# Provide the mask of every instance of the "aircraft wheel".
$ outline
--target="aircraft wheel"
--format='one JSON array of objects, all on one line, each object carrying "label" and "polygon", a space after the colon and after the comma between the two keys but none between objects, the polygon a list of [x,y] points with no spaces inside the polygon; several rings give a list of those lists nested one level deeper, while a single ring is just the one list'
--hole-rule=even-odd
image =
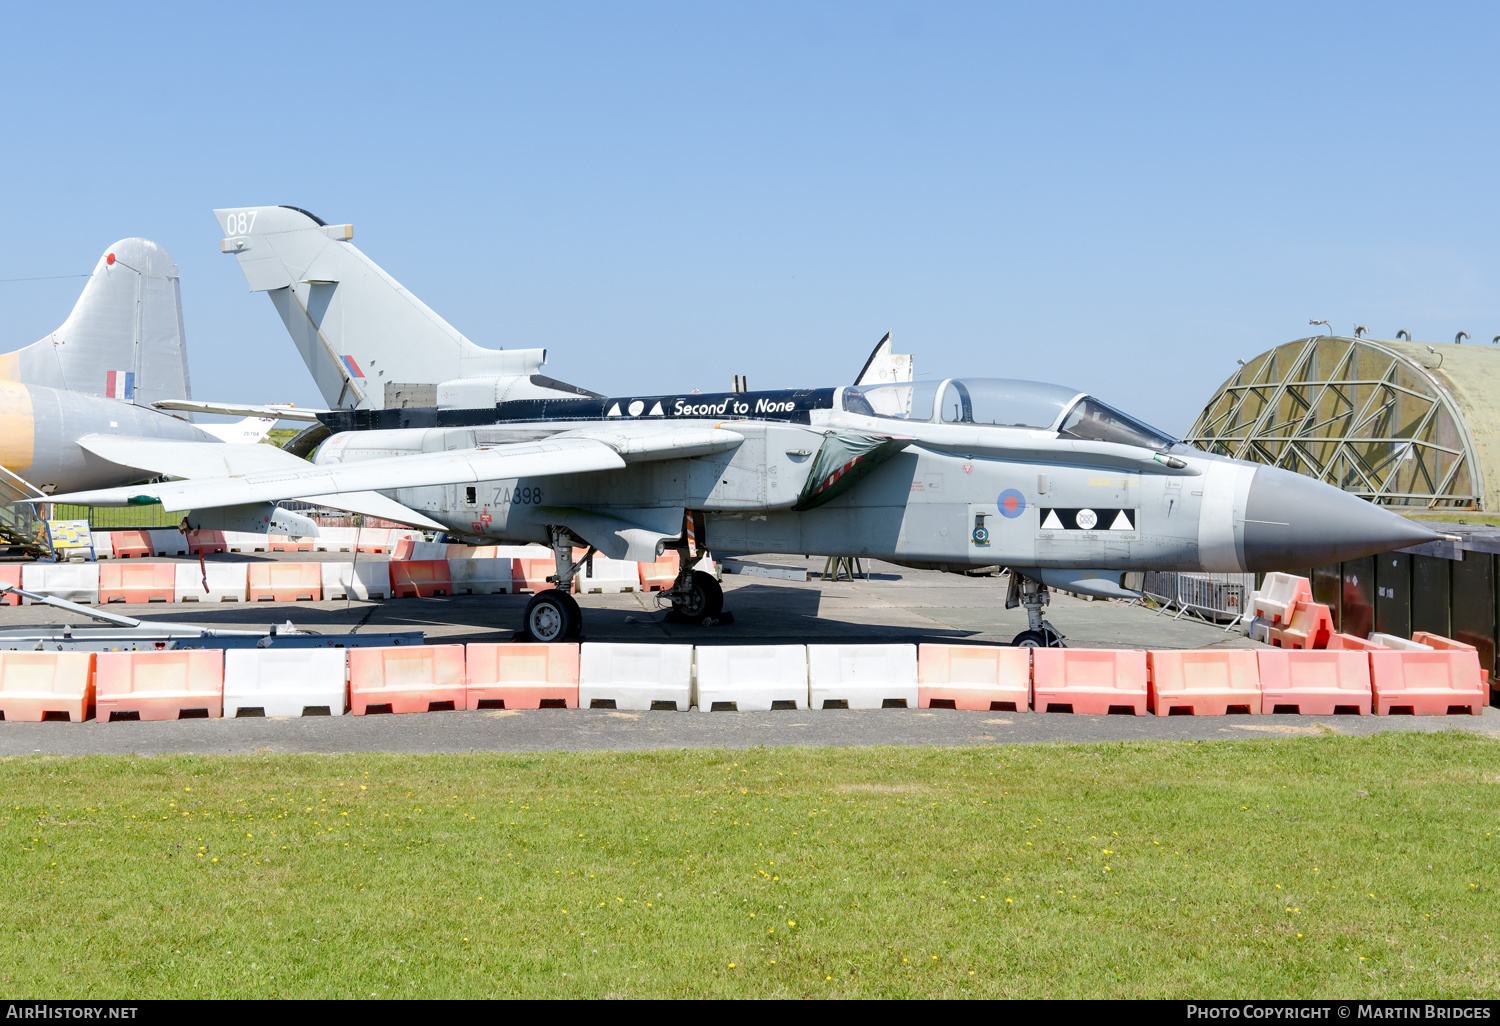
[{"label": "aircraft wheel", "polygon": [[705,619],[718,616],[723,606],[723,593],[720,584],[712,575],[702,571],[695,571],[691,578],[691,591],[685,596],[674,597],[673,602],[674,608],[681,617],[691,623],[700,623]]},{"label": "aircraft wheel", "polygon": [[1013,638],[1012,646],[1033,648],[1042,647],[1065,647],[1061,637],[1051,630],[1025,630]]},{"label": "aircraft wheel", "polygon": [[581,631],[581,610],[571,596],[554,588],[537,593],[529,602],[523,618],[523,629],[528,639],[535,642],[559,642],[576,635]]}]

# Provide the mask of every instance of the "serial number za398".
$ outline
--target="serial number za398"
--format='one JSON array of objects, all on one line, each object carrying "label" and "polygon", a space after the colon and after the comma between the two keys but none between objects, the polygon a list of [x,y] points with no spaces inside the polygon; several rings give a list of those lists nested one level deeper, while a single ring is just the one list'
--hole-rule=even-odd
[{"label": "serial number za398", "polygon": [[512,504],[523,505],[533,505],[542,503],[543,489],[539,486],[525,486],[518,488],[502,487],[495,488],[493,504],[498,505]]}]

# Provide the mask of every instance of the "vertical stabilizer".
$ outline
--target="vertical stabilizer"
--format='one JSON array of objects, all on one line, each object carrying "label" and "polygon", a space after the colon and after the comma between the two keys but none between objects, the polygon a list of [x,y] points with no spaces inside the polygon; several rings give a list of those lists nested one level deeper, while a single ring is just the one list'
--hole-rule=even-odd
[{"label": "vertical stabilizer", "polygon": [[393,279],[352,244],[353,225],[331,225],[301,209],[282,205],[215,210],[223,234],[222,252],[235,255],[252,291],[267,291],[326,402],[333,408],[377,409],[411,404],[414,395],[425,405],[443,405],[445,395],[455,402],[489,405],[500,400],[555,395],[559,391],[538,373],[547,356],[544,349],[500,350],[477,346]]},{"label": "vertical stabilizer", "polygon": [[888,331],[882,338],[870,355],[855,382],[858,387],[880,384],[912,381],[914,372],[913,359],[911,355],[893,353],[893,334]]},{"label": "vertical stabilizer", "polygon": [[177,264],[163,248],[145,239],[131,238],[118,241],[102,255],[68,319],[49,336],[18,351],[0,355],[0,380],[9,380],[106,397],[145,406],[158,400],[190,398]]}]

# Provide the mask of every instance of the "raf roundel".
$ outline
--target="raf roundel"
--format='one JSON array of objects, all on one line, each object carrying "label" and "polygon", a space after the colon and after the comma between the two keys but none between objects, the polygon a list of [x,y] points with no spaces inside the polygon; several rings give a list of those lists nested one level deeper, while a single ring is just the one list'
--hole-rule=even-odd
[{"label": "raf roundel", "polygon": [[1013,519],[1020,516],[1026,508],[1026,502],[1024,496],[1017,489],[1007,489],[1000,494],[997,500],[998,509],[1001,515],[1007,518]]}]

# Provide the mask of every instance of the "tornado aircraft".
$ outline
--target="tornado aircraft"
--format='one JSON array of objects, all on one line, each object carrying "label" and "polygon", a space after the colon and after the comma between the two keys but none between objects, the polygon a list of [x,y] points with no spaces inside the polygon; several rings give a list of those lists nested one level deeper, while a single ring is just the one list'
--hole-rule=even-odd
[{"label": "tornado aircraft", "polygon": [[552,642],[578,633],[583,615],[568,590],[582,564],[573,551],[644,561],[669,548],[682,557],[670,600],[683,617],[698,622],[719,612],[724,597],[712,576],[693,570],[695,552],[851,555],[952,572],[999,564],[1012,570],[1006,606],[1024,606],[1029,623],[1016,645],[1061,645],[1061,634],[1042,617],[1053,587],[1112,597],[1136,594],[1130,575],[1143,570],[1230,571],[1299,570],[1437,539],[1430,530],[1323,483],[1285,471],[1206,454],[1075,387],[982,376],[721,394],[601,395],[540,375],[545,352],[488,350],[468,340],[352,247],[350,226],[331,226],[293,207],[218,210],[224,252],[236,255],[253,291],[267,291],[331,408],[316,415],[327,435],[307,462],[268,446],[234,446],[211,467],[199,458],[200,442],[153,446],[152,468],[177,480],[58,496],[68,501],[96,504],[154,503],[194,512],[298,498],[338,505],[340,495],[378,494],[392,519],[435,525],[475,542],[541,542],[554,551],[556,588],[533,596],[522,623],[530,638]]}]

